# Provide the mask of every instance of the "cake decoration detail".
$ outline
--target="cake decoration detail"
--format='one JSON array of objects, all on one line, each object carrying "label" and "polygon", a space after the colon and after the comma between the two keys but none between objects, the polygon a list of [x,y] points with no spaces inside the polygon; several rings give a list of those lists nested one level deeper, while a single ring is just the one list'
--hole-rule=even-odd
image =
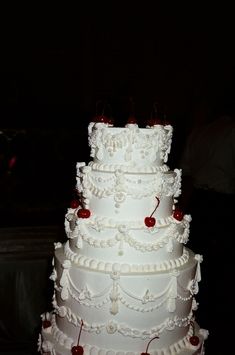
[{"label": "cake decoration detail", "polygon": [[153,216],[153,215],[157,209],[160,203],[160,199],[156,196],[157,202],[157,204],[155,208],[149,217],[145,217],[145,225],[148,227],[153,227],[155,225],[156,221],[156,220]]},{"label": "cake decoration detail", "polygon": [[172,139],[172,128],[170,125],[164,126],[160,125],[151,127],[150,129],[139,128],[138,125],[128,125],[123,128],[110,127],[102,123],[91,122],[88,127],[89,137],[89,143],[91,150],[90,156],[94,158],[95,161],[103,161],[107,159],[110,162],[115,162],[118,151],[122,156],[122,161],[124,165],[135,165],[138,163],[134,161],[134,156],[138,157],[139,163],[143,165],[154,163],[156,160],[156,152],[159,156],[161,164],[167,161],[168,153],[169,155]]},{"label": "cake decoration detail", "polygon": [[130,124],[137,124],[137,120],[135,116],[131,115],[128,117],[127,124],[127,125]]},{"label": "cake decoration detail", "polygon": [[70,260],[65,260],[63,264],[62,263],[63,270],[62,275],[59,282],[61,287],[62,287],[61,294],[61,299],[64,300],[68,299],[69,295],[68,288],[68,284],[69,270],[71,267],[72,266]]},{"label": "cake decoration detail", "polygon": [[180,221],[182,221],[184,215],[182,211],[180,209],[176,208],[173,213],[173,217],[177,220]]},{"label": "cake decoration detail", "polygon": [[111,116],[111,107],[106,101],[98,100],[96,103],[96,113],[92,120],[94,122],[98,122],[110,125],[114,125],[114,121],[112,117]]},{"label": "cake decoration detail", "polygon": [[74,200],[71,201],[70,206],[72,209],[75,209],[79,207],[80,203],[79,201],[74,199]]},{"label": "cake decoration detail", "polygon": [[42,327],[45,329],[49,328],[50,326],[51,328],[50,314],[47,312],[45,313],[41,316],[42,320]]},{"label": "cake decoration detail", "polygon": [[150,127],[158,125],[162,125],[163,122],[161,118],[160,118],[158,106],[158,103],[155,102],[153,105],[153,106],[150,118],[147,121],[147,127]]},{"label": "cake decoration detail", "polygon": [[[142,252],[142,253],[156,251],[165,246],[168,252],[171,253],[174,248],[174,240],[178,241],[179,243],[186,244],[188,240],[189,232],[189,223],[185,215],[180,225],[172,220],[171,224],[160,237],[156,238],[152,241],[140,241],[136,236],[136,231],[142,227],[140,226],[129,225],[124,222],[119,224],[114,225],[111,223],[102,224],[102,222],[95,219],[91,219],[90,224],[84,223],[81,220],[77,221],[75,229],[71,229],[71,225],[66,223],[65,227],[68,238],[73,239],[77,238],[76,246],[81,249],[82,241],[95,248],[111,248],[118,247],[117,255],[124,255],[127,244],[130,247]],[[91,235],[90,229],[97,231],[100,235],[105,229],[109,229],[109,237],[105,239],[101,238],[99,240]],[[158,221],[158,224],[145,232],[149,234],[153,234],[159,233],[160,228],[163,228],[162,221]]]},{"label": "cake decoration detail", "polygon": [[78,338],[77,345],[72,347],[71,351],[72,355],[83,355],[84,351],[83,347],[80,345],[79,345],[81,334],[82,329],[83,325],[83,320],[81,320],[80,330],[79,333]]},{"label": "cake decoration detail", "polygon": [[91,214],[90,210],[89,209],[81,208],[82,209],[78,209],[77,214],[78,217],[81,218],[89,218]]},{"label": "cake decoration detail", "polygon": [[128,117],[126,126],[134,124],[138,125],[137,124],[137,119],[135,115],[135,103],[133,97],[129,97],[129,115]]},{"label": "cake decoration detail", "polygon": [[[110,276],[112,282],[104,289],[100,290],[100,292],[95,294],[90,291],[90,287],[85,284],[83,288],[79,289],[74,283],[70,275],[67,276],[67,286],[68,294],[81,305],[92,308],[100,309],[110,302],[110,313],[116,315],[119,310],[119,302],[125,307],[136,311],[137,312],[152,312],[160,307],[165,303],[169,312],[175,312],[176,300],[179,299],[183,302],[188,302],[192,297],[188,290],[179,285],[178,279],[179,273],[177,270],[173,270],[168,283],[162,292],[155,293],[147,289],[142,297],[138,293],[136,295],[124,285],[123,285],[119,266],[115,264],[115,269]],[[66,308],[63,306],[58,308],[60,316],[64,317],[66,314]],[[55,286],[56,290],[62,293],[63,289]],[[181,291],[184,296],[181,296],[178,287],[181,287]],[[187,291],[187,298],[185,296]]]},{"label": "cake decoration detail", "polygon": [[[123,263],[119,264],[120,266],[120,272],[123,274],[137,274],[135,273],[149,274],[158,272],[171,270],[175,268],[175,267],[179,267],[185,265],[189,261],[190,255],[187,249],[185,247],[182,254],[179,258],[175,259],[171,259],[166,261],[160,262],[140,264],[140,263],[133,264]],[[86,257],[82,255],[78,255],[71,250],[68,243],[66,241],[64,252],[66,257],[72,260],[75,265],[85,268],[89,268],[90,270],[94,270],[106,273],[111,271],[112,267],[110,262],[104,262],[94,258]]]},{"label": "cake decoration detail", "polygon": [[190,323],[192,327],[193,330],[193,334],[191,335],[189,339],[190,343],[194,346],[198,346],[198,345],[200,341],[199,337],[196,335],[195,334],[195,326],[194,321],[191,321]]},{"label": "cake decoration detail", "polygon": [[157,336],[153,337],[148,343],[146,349],[146,351],[141,353],[141,355],[151,355],[148,353],[148,349],[151,342],[155,339],[159,339],[159,337]]},{"label": "cake decoration detail", "polygon": [[[171,355],[175,355],[176,351],[180,352],[182,350],[188,349],[189,337],[192,335],[191,328],[190,328],[187,334],[181,339],[172,344],[168,348],[168,346],[155,351],[156,355],[161,355],[163,350],[167,354]],[[52,319],[52,326],[53,324],[52,333],[54,338],[60,345],[64,347],[66,355],[67,354],[66,349],[69,350],[68,354],[70,354],[72,345],[72,339],[59,330],[55,322],[55,317],[53,314]],[[99,349],[99,347],[94,347],[91,345],[85,345],[84,348],[88,354],[93,354],[92,350],[95,349],[105,355],[109,355],[111,348],[110,350],[106,349]],[[208,335],[208,331],[204,329],[200,329],[199,334],[202,334],[203,339],[207,339]],[[101,335],[101,330],[97,325],[96,333]],[[39,349],[41,349],[42,340],[40,335],[39,338]],[[120,350],[116,351],[111,351],[116,355],[120,354]],[[121,351],[126,355],[130,354],[131,352]],[[53,355],[56,353],[52,353]],[[141,344],[142,346],[142,341]]]},{"label": "cake decoration detail", "polygon": [[187,289],[190,290],[191,294],[194,295],[198,293],[199,291],[199,286],[198,284],[201,280],[201,270],[200,265],[203,259],[201,255],[197,254],[195,256],[195,260],[197,260],[197,263],[195,275],[194,279],[193,279],[190,281],[189,282]]}]

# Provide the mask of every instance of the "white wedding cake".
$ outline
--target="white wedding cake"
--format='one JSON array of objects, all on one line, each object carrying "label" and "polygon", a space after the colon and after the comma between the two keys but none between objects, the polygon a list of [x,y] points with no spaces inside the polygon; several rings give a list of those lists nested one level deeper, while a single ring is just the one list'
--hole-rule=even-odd
[{"label": "white wedding cake", "polygon": [[89,124],[88,131],[92,161],[87,164],[77,163],[77,200],[73,200],[65,218],[65,228],[68,240],[64,244],[56,243],[51,278],[54,282],[53,311],[42,314],[42,330],[38,340],[39,351],[43,354],[135,355],[139,354],[168,355],[204,354],[204,342],[208,332],[200,328],[195,321],[195,312],[197,305],[195,298],[201,276],[200,271],[201,255],[195,254],[185,246],[188,240],[191,217],[182,213],[177,207],[177,198],[181,192],[181,171],[176,169],[172,172],[166,164],[171,146],[173,129],[171,125],[154,122],[142,129],[132,120],[124,127],[115,127],[102,116]]}]

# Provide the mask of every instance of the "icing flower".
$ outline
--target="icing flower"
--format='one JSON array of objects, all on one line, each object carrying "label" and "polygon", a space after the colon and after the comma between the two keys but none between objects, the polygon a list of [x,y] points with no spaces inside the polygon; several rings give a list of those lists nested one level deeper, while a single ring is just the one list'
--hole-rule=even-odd
[{"label": "icing flower", "polygon": [[117,324],[115,322],[111,321],[107,324],[106,328],[107,332],[107,333],[112,334],[116,332],[117,330]]}]

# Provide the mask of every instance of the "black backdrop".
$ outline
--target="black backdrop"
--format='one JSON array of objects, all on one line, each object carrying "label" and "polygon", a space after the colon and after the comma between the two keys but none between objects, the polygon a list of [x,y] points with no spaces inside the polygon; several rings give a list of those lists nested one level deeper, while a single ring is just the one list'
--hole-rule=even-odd
[{"label": "black backdrop", "polygon": [[[124,3],[113,1],[108,3],[87,1],[83,3],[78,2],[74,8],[68,4],[34,3],[30,5],[23,2],[9,3],[0,9],[0,172],[0,242],[6,233],[13,240],[12,244],[15,249],[15,239],[26,238],[24,227],[29,228],[28,237],[34,249],[35,227],[45,250],[49,244],[47,257],[51,258],[53,240],[59,238],[57,232],[51,232],[51,225],[60,225],[63,234],[64,214],[74,193],[75,179],[75,166],[77,161],[89,161],[89,152],[87,141],[87,124],[95,112],[96,101],[102,99],[110,103],[116,125],[124,125],[128,115],[128,101],[130,96],[134,98],[137,117],[141,126],[151,113],[153,103],[157,101],[174,127],[174,136],[169,162],[170,167],[176,168],[190,126],[194,105],[203,97],[216,104],[234,104],[234,28],[233,11],[223,2],[206,9],[204,4],[190,2],[190,8],[179,2],[162,5],[155,1],[153,6],[148,2],[138,4],[128,1]],[[18,313],[14,311],[21,300],[17,292],[8,291],[3,285],[1,303],[7,305],[15,297],[14,305],[3,319],[4,327],[10,323],[8,331],[11,337],[3,342],[9,348],[11,344],[28,340],[28,333],[35,347],[37,334],[32,338],[32,325],[25,323],[27,332],[20,328]],[[25,297],[37,308],[28,312],[40,326],[40,313],[46,310],[46,305],[49,301],[46,264],[42,267],[34,262],[34,253],[32,263],[37,270],[42,284],[35,285],[35,275],[29,283],[29,292]],[[16,276],[21,263],[16,262],[12,272]],[[3,263],[2,271],[8,272],[10,267]],[[31,289],[33,284],[38,297],[34,297]],[[0,341],[5,336],[0,331]],[[9,277],[2,273],[8,283]],[[21,256],[24,262],[27,253]],[[14,322],[15,312],[18,320]],[[26,266],[30,276],[30,268]]]},{"label": "black backdrop", "polygon": [[[116,126],[125,124],[129,111],[129,98],[132,97],[135,103],[135,112],[141,126],[150,115],[154,102],[158,102],[164,112],[175,128],[169,164],[174,168],[177,164],[188,132],[195,103],[203,97],[217,103],[229,95],[230,101],[234,101],[234,52],[233,48],[234,24],[231,20],[232,12],[224,4],[207,10],[199,4],[186,9],[182,4],[163,6],[158,2],[153,5],[112,2],[108,4],[97,2],[93,4],[88,1],[75,8],[64,6],[60,8],[40,5],[28,8],[25,3],[8,7],[1,10],[0,112],[1,180],[1,196],[2,223],[7,223],[8,205],[11,210],[14,204],[22,206],[22,200],[33,209],[40,207],[40,211],[57,206],[64,207],[70,198],[75,182],[75,165],[77,161],[86,161],[90,158],[87,143],[87,124],[94,114],[97,100],[105,100],[110,104]],[[16,154],[17,159],[10,175],[6,173],[10,158]],[[22,221],[22,214],[17,209],[15,223]]]},{"label": "black backdrop", "polygon": [[95,110],[95,102],[99,99],[105,99],[111,102],[113,113],[119,125],[125,120],[128,97],[132,95],[136,103],[136,112],[141,120],[150,114],[153,102],[157,101],[162,104],[169,117],[179,124],[180,118],[190,117],[190,112],[195,99],[201,95],[211,96],[216,100],[233,81],[234,67],[234,52],[233,48],[234,26],[230,9],[224,4],[215,5],[209,9],[199,5],[187,8],[181,4],[160,6],[159,2],[136,5],[129,1],[124,4],[115,2],[108,4],[98,2],[93,4],[88,1],[77,8],[67,6],[52,8],[40,6],[29,8],[23,4],[2,10],[1,35],[1,46],[0,87],[1,119],[9,118],[8,124],[16,123],[23,126],[25,118],[29,119],[28,124],[39,127],[51,124],[55,118],[56,123],[53,127],[74,127],[82,126],[84,122]]}]

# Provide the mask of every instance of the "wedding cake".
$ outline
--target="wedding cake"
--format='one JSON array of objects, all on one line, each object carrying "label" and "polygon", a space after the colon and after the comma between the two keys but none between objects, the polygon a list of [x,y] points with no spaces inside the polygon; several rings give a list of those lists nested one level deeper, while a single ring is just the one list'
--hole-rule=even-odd
[{"label": "wedding cake", "polygon": [[140,128],[136,122],[131,120],[123,127],[116,127],[102,115],[88,126],[88,138],[92,160],[87,164],[77,162],[77,199],[72,201],[65,218],[65,228],[67,240],[64,244],[56,243],[53,261],[53,271],[50,277],[54,281],[53,310],[42,315],[42,327],[38,343],[39,351],[43,354],[53,354],[132,355],[137,354],[174,355],[204,354],[204,342],[208,333],[206,329],[201,329],[195,321],[196,301],[202,256],[194,253],[185,246],[189,237],[190,216],[182,213],[177,206],[177,198],[181,193],[181,170],[176,169],[172,172],[166,164],[171,147],[173,129],[171,125],[152,121],[144,128]]}]

